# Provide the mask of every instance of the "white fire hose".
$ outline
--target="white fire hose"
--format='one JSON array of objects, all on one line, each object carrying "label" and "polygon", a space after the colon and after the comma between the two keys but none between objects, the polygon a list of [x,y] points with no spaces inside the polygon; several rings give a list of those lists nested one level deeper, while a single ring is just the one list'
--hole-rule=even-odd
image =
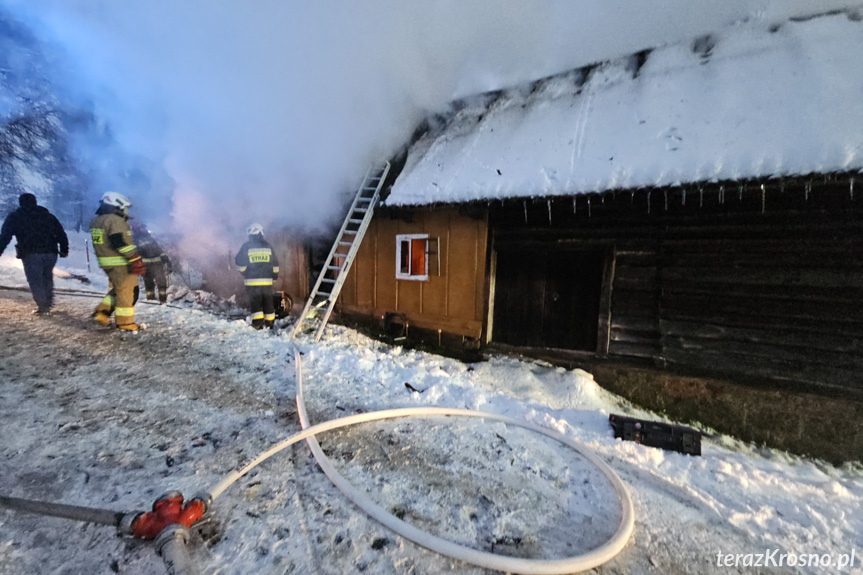
[{"label": "white fire hose", "polygon": [[[374,519],[400,535],[422,546],[447,556],[482,567],[506,572],[539,575],[561,575],[579,572],[594,568],[610,560],[626,546],[634,527],[634,508],[625,486],[612,469],[601,459],[586,448],[560,433],[530,423],[491,413],[451,408],[424,407],[393,409],[354,415],[309,426],[303,395],[301,358],[297,352],[295,360],[298,411],[303,431],[276,444],[242,468],[229,474],[205,495],[214,500],[236,481],[265,460],[287,447],[301,440],[306,439],[318,464],[338,489]],[[583,554],[559,560],[536,560],[503,556],[480,551],[454,543],[427,533],[397,518],[373,502],[363,493],[352,486],[335,469],[321,450],[314,436],[319,433],[360,423],[405,417],[443,415],[481,418],[527,429],[549,437],[571,448],[598,468],[610,483],[618,497],[621,509],[620,526],[606,543]]]},{"label": "white fire hose", "polygon": [[[243,467],[230,473],[210,490],[196,495],[194,501],[206,510],[214,500],[234,483],[268,458],[293,444],[305,439],[319,465],[337,488],[370,516],[399,535],[433,551],[480,567],[513,573],[541,575],[560,575],[580,572],[599,566],[616,556],[626,546],[634,527],[634,512],[632,502],[622,481],[605,462],[586,448],[562,434],[530,423],[491,413],[451,408],[424,407],[393,409],[354,415],[310,426],[304,403],[301,358],[297,352],[295,359],[298,413],[304,430],[276,444]],[[418,416],[455,416],[481,418],[519,427],[547,436],[573,449],[599,469],[612,486],[620,501],[621,519],[616,532],[604,544],[583,554],[559,560],[536,560],[503,556],[480,551],[454,543],[427,533],[395,517],[351,485],[336,470],[324,454],[314,436],[319,433],[366,422]],[[143,514],[135,512],[131,513],[41,502],[0,496],[0,507],[116,526],[122,534],[131,534],[133,525]],[[169,575],[197,575],[198,571],[186,548],[189,537],[189,528],[179,524],[172,524],[165,527],[155,540],[156,551],[163,559]],[[171,492],[164,496],[177,495],[182,503],[182,494]]]}]

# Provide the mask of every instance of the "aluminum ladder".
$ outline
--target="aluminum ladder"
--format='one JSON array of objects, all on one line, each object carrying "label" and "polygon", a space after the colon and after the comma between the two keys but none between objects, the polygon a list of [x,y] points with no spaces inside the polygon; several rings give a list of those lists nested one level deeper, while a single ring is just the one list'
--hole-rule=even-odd
[{"label": "aluminum ladder", "polygon": [[295,337],[302,329],[306,321],[320,317],[320,323],[314,335],[314,341],[319,341],[332,312],[363,238],[370,223],[385,180],[390,169],[390,162],[380,165],[374,165],[369,168],[357,192],[325,263],[304,307],[302,313],[291,331],[291,337]]}]

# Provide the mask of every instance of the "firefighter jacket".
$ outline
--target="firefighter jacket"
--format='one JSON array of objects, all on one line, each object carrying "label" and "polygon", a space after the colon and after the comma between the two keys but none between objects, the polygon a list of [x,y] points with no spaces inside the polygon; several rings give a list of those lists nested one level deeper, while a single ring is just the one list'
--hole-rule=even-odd
[{"label": "firefighter jacket", "polygon": [[149,267],[153,265],[165,265],[166,270],[171,270],[171,265],[170,260],[160,246],[151,235],[146,231],[139,234],[133,234],[135,244],[138,252],[141,256],[144,263]]},{"label": "firefighter jacket", "polygon": [[104,269],[128,265],[131,259],[138,257],[137,249],[132,240],[131,230],[126,217],[117,213],[111,206],[101,205],[96,216],[90,223],[90,231],[97,260],[100,267]]},{"label": "firefighter jacket", "polygon": [[251,235],[248,240],[240,249],[235,258],[235,262],[245,279],[245,286],[271,286],[274,280],[278,278],[279,270],[279,264],[275,253],[269,243],[260,235]]}]

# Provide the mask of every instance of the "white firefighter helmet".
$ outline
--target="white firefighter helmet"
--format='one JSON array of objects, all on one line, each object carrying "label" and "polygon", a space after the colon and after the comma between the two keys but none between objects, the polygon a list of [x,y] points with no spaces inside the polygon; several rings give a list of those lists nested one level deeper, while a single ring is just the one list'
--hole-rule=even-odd
[{"label": "white firefighter helmet", "polygon": [[263,235],[264,231],[263,226],[258,223],[252,223],[247,230],[247,235]]},{"label": "white firefighter helmet", "polygon": [[103,194],[100,201],[105,204],[118,208],[125,211],[132,205],[128,198],[116,192],[108,191]]}]

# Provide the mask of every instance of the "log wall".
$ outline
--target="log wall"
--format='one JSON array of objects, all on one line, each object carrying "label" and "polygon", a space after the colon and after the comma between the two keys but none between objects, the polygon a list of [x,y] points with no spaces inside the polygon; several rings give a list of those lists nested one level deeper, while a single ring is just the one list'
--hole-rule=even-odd
[{"label": "log wall", "polygon": [[710,375],[789,381],[806,389],[863,390],[863,186],[854,193],[854,173],[780,180],[717,183],[685,188],[645,189],[565,198],[502,202],[490,206],[493,235],[497,246],[612,247],[614,275],[609,294],[608,356],[647,360],[659,365],[671,365]]}]

